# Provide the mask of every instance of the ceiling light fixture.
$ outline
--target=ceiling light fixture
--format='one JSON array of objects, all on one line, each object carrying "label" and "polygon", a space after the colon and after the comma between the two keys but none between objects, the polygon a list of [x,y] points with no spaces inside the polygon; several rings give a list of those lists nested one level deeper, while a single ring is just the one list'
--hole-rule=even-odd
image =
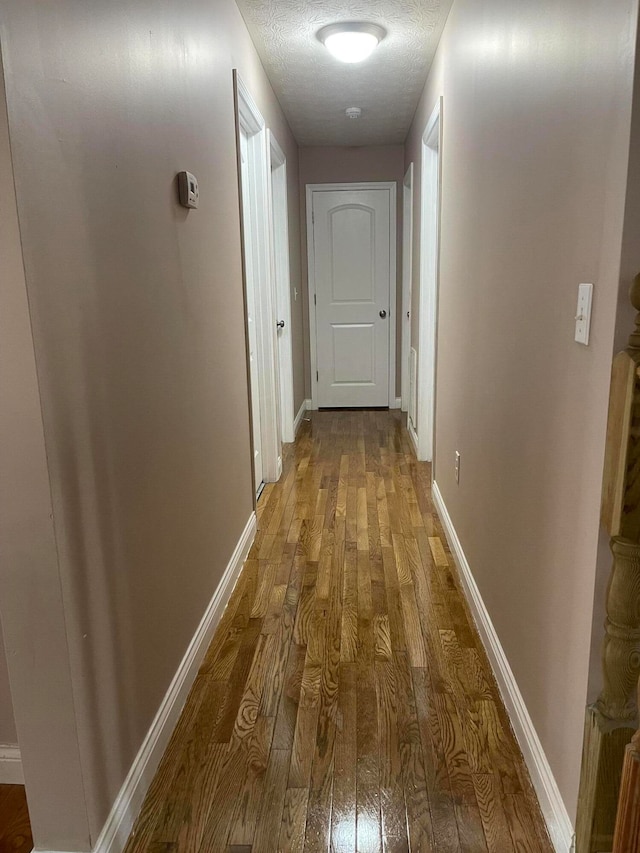
[{"label": "ceiling light fixture", "polygon": [[350,63],[359,63],[368,57],[386,34],[385,30],[376,24],[356,22],[342,22],[323,27],[316,36],[327,48],[334,57],[343,62]]}]

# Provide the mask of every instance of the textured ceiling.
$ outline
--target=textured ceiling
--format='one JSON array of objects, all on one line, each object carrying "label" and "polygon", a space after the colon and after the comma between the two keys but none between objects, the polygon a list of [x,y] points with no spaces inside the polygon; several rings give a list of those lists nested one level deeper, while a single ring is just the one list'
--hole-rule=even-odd
[{"label": "textured ceiling", "polygon": [[[452,0],[322,0],[236,0],[294,134],[301,145],[369,145],[402,143],[406,136],[444,25]],[[340,21],[364,21],[376,23],[385,28],[387,35],[369,59],[360,64],[348,65],[334,59],[316,37],[318,30],[325,25]],[[362,107],[362,117],[357,120],[347,119],[344,110],[351,106]]]}]

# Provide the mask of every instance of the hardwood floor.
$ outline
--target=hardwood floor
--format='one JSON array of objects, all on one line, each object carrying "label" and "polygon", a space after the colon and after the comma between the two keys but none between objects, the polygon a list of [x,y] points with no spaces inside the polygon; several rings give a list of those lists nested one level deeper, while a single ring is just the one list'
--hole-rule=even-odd
[{"label": "hardwood floor", "polygon": [[31,853],[33,846],[29,817],[24,786],[20,785],[4,785],[0,786],[0,853]]},{"label": "hardwood floor", "polygon": [[266,487],[259,503],[259,532],[128,843],[125,853],[327,851],[342,853],[481,851],[485,853],[546,853],[552,849],[531,785],[483,650],[461,594],[455,568],[430,499],[429,465],[416,462],[398,411],[315,412],[287,451],[281,482]]}]

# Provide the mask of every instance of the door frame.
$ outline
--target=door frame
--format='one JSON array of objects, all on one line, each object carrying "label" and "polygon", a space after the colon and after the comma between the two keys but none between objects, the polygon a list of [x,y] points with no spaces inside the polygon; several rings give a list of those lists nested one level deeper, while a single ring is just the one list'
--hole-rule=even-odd
[{"label": "door frame", "polygon": [[413,193],[414,165],[412,161],[408,167],[403,179],[402,256],[402,313],[400,326],[401,332],[401,409],[404,413],[408,410],[410,390],[409,385],[409,358],[411,342],[411,323],[406,323],[407,315],[411,310],[412,277],[413,257]]},{"label": "door frame", "polygon": [[390,240],[389,301],[388,316],[392,321],[389,325],[389,359],[388,402],[389,408],[396,408],[396,320],[395,316],[396,304],[396,281],[397,269],[396,265],[397,219],[397,194],[396,181],[391,182],[362,182],[311,184],[306,184],[306,219],[307,247],[307,292],[309,325],[311,385],[311,410],[318,410],[317,373],[317,347],[315,293],[315,260],[312,212],[313,192],[329,192],[353,190],[388,190],[390,210]]},{"label": "door frame", "polygon": [[[275,305],[274,283],[271,259],[270,219],[269,210],[269,165],[266,124],[249,91],[235,68],[233,74],[236,103],[239,193],[243,262],[243,279],[245,295],[245,332],[248,342],[248,326],[246,297],[248,285],[244,255],[250,251],[253,269],[257,271],[256,280],[266,285],[255,289],[257,348],[259,389],[252,388],[250,366],[247,361],[251,430],[252,464],[253,472],[253,420],[251,412],[251,395],[257,392],[259,397],[261,449],[263,473],[263,482],[276,482],[282,473],[282,456],[278,416]],[[248,156],[251,168],[250,183],[248,191],[253,201],[251,216],[251,246],[245,246],[243,221],[245,214],[242,196],[242,159],[240,155],[240,131],[244,131],[248,138]],[[254,493],[261,484],[254,482]]]},{"label": "door frame", "polygon": [[267,129],[267,138],[269,154],[269,204],[273,278],[276,292],[275,309],[278,321],[284,320],[285,326],[276,333],[281,435],[282,442],[289,443],[295,441],[294,420],[295,416],[294,407],[290,272],[287,182],[287,166],[285,154],[271,131]]},{"label": "door frame", "polygon": [[[437,101],[423,132],[421,142],[421,193],[420,206],[421,216],[419,319],[417,395],[417,456],[419,460],[433,462],[435,442],[437,327],[439,272],[441,185],[442,115],[442,96]],[[436,474],[432,467],[432,478]]]}]

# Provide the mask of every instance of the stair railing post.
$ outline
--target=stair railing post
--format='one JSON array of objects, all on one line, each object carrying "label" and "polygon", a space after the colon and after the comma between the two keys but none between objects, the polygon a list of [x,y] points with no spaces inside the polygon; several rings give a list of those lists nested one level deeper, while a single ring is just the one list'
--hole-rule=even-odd
[{"label": "stair railing post", "polygon": [[[633,736],[630,744],[626,747],[620,788],[620,793],[613,845],[613,853],[635,853],[640,850],[640,729]],[[638,687],[638,703],[640,707],[640,681]]]},{"label": "stair railing post", "polygon": [[[596,853],[613,849],[613,840],[624,753],[637,728],[638,704],[636,691],[640,674],[640,274],[631,288],[630,299],[637,312],[634,331],[629,338],[629,347],[615,357],[613,362],[603,486],[602,520],[609,533],[613,562],[607,591],[605,630],[602,655],[603,688],[596,702],[586,709],[576,836],[576,853]],[[617,853],[638,853],[640,847],[621,847]]]}]

